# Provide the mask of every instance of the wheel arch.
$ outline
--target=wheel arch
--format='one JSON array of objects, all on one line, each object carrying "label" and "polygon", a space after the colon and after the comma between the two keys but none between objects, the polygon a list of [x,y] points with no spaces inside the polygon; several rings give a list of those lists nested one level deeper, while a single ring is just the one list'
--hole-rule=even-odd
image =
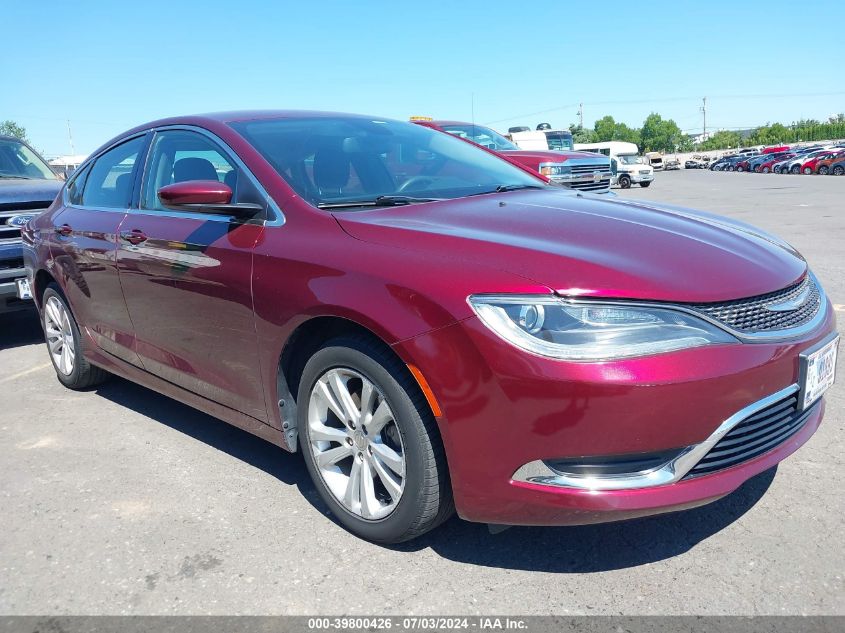
[{"label": "wheel arch", "polygon": [[307,318],[297,325],[285,341],[278,358],[276,373],[276,404],[284,436],[284,448],[292,452],[298,449],[297,408],[297,396],[303,370],[309,358],[326,343],[331,340],[343,337],[361,337],[371,342],[398,360],[426,402],[428,410],[439,425],[440,420],[435,413],[436,402],[432,405],[433,394],[426,390],[420,382],[426,380],[413,371],[414,365],[387,342],[386,337],[356,319],[335,314],[324,314]]}]

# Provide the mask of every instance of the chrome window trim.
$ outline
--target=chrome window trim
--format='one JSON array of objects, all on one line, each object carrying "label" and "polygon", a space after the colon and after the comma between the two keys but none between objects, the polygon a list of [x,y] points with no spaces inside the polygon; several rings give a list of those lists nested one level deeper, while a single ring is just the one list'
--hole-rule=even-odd
[{"label": "chrome window trim", "polygon": [[675,483],[681,479],[728,433],[737,425],[750,416],[799,391],[799,384],[793,384],[745,407],[723,421],[704,442],[681,449],[676,457],[660,467],[651,470],[598,477],[589,477],[555,472],[541,460],[532,461],[520,467],[510,478],[514,481],[537,484],[545,486],[594,491],[628,490],[653,487]]},{"label": "chrome window trim", "polygon": [[[203,135],[224,150],[227,156],[247,177],[267,202],[268,208],[273,218],[267,218],[261,221],[244,221],[243,224],[262,224],[266,226],[283,226],[286,221],[286,217],[272,197],[233,149],[215,134],[203,128],[187,124],[172,124],[149,129],[154,135],[161,132],[178,130],[194,132]],[[231,216],[198,213],[193,211],[161,210],[140,208],[140,197],[139,200],[139,207],[130,209],[130,213],[174,217],[219,221],[231,223]],[[151,153],[148,149],[145,159],[141,181],[141,195],[146,179],[149,159]]]}]

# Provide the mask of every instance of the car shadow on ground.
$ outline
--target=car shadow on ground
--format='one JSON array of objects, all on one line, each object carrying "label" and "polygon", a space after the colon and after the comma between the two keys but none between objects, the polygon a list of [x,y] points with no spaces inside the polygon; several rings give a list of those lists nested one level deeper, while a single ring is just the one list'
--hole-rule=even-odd
[{"label": "car shadow on ground", "polygon": [[[486,525],[466,522],[454,517],[435,530],[415,540],[390,547],[393,551],[408,552],[429,548],[446,559],[480,566],[559,573],[589,573],[640,566],[680,555],[731,524],[753,507],[771,485],[776,473],[775,467],[750,480],[733,493],[711,504],[690,510],[623,522],[573,527],[514,527],[497,534],[490,534]],[[269,474],[288,485],[295,485],[309,502],[324,516],[328,510],[314,488],[300,454],[293,455],[255,436],[148,389],[122,379],[115,379],[96,389],[97,394],[190,436]],[[319,522],[324,517],[314,516],[313,520]]]},{"label": "car shadow on ground", "polygon": [[34,308],[0,315],[0,349],[11,349],[43,342],[44,336],[41,328],[38,314]]}]

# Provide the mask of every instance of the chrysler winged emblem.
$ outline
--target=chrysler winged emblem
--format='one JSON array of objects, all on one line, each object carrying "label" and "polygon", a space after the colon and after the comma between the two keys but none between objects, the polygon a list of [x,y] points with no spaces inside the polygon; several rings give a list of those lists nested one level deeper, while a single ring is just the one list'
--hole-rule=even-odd
[{"label": "chrysler winged emblem", "polygon": [[774,312],[789,312],[794,311],[801,307],[806,301],[810,293],[810,288],[806,288],[793,298],[782,302],[765,306],[767,310]]}]

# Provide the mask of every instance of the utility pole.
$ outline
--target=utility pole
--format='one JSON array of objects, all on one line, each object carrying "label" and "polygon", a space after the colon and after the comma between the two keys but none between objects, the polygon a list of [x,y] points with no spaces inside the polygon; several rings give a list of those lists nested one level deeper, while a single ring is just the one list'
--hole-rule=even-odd
[{"label": "utility pole", "polygon": [[67,126],[71,155],[75,155],[75,150],[73,142],[72,137],[71,129],[69,119],[67,121]]},{"label": "utility pole", "polygon": [[701,111],[703,115],[703,129],[702,142],[706,140],[706,104],[707,98],[703,96],[702,100],[702,104]]},{"label": "utility pole", "polygon": [[582,130],[583,128],[583,103],[579,103],[578,118],[579,116],[579,126]]}]

